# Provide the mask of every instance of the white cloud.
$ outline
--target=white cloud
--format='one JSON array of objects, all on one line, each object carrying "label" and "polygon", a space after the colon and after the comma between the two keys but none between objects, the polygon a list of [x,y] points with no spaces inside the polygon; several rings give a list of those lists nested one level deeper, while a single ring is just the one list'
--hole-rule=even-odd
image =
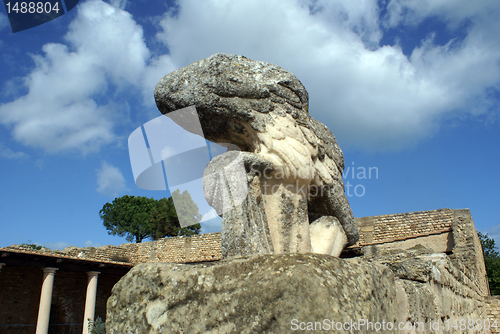
[{"label": "white cloud", "polygon": [[[262,0],[249,2],[180,0],[177,16],[166,14],[160,22],[163,31],[156,36],[169,48],[173,63],[183,66],[218,52],[241,54],[253,59],[271,62],[292,71],[304,84],[309,91],[311,115],[329,126],[342,143],[372,150],[395,149],[413,143],[431,134],[437,129],[444,118],[464,113],[481,114],[491,109],[492,102],[487,92],[500,83],[500,49],[498,35],[500,25],[491,13],[491,9],[500,9],[498,2],[482,1],[477,6],[461,0],[456,7],[454,1],[425,1],[418,13],[422,18],[434,16],[449,23],[450,30],[467,20],[473,19],[465,41],[452,41],[446,46],[434,45],[430,37],[408,58],[399,46],[376,47],[382,34],[384,23],[378,17],[377,1],[272,1]],[[400,6],[402,14],[411,5],[418,10],[420,1],[392,1],[391,6]],[[403,22],[402,18],[390,18],[394,24]],[[467,16],[469,6],[474,10]],[[391,13],[397,13],[397,9],[390,9]]]},{"label": "white cloud", "polygon": [[9,159],[24,159],[28,158],[28,155],[26,153],[22,152],[14,152],[10,149],[6,147],[5,146],[4,144],[0,143],[0,157],[6,158]]},{"label": "white cloud", "polygon": [[159,80],[169,73],[179,68],[179,67],[174,64],[170,55],[163,55],[151,58],[147,67],[143,73],[141,83],[142,87],[142,91],[145,105],[153,107],[155,110],[155,116],[158,116],[158,111],[157,113],[154,97],[154,89]]},{"label": "white cloud", "polygon": [[481,20],[492,14],[497,17],[499,9],[498,1],[494,0],[479,0],[475,1],[461,0],[390,0],[388,7],[386,18],[386,23],[391,26],[395,26],[401,23],[414,25],[419,23],[426,18],[434,16],[440,16],[446,23],[450,24],[453,28],[462,23],[464,19]]},{"label": "white cloud", "polygon": [[83,247],[100,247],[101,245],[97,243],[92,242],[91,240],[87,240],[84,245],[86,245]]},{"label": "white cloud", "polygon": [[[464,0],[391,0],[385,18],[380,18],[379,0],[306,0],[282,1],[178,0],[178,14],[166,13],[159,22],[161,30],[156,37],[168,47],[170,54],[153,57],[143,40],[143,30],[124,9],[128,2],[123,0],[111,0],[111,5],[98,0],[89,0],[78,5],[78,13],[65,38],[67,44],[45,44],[42,55],[32,56],[37,66],[24,81],[30,93],[12,102],[0,105],[0,123],[12,126],[14,138],[22,144],[37,147],[49,152],[77,149],[84,153],[97,150],[102,146],[116,141],[115,125],[128,119],[120,103],[101,101],[120,93],[127,96],[142,96],[148,118],[158,114],[154,107],[153,88],[161,77],[180,67],[218,52],[241,54],[253,59],[267,61],[288,69],[300,79],[309,91],[311,115],[328,125],[343,144],[373,150],[398,148],[415,142],[433,133],[445,119],[464,114],[478,115],[497,110],[492,96],[498,91],[500,76],[499,4],[497,0],[468,1]],[[462,26],[467,26],[465,40],[451,40],[447,45],[434,45],[431,34],[407,57],[398,45],[378,47],[386,26],[415,25],[429,17],[444,22],[452,32]]]},{"label": "white cloud", "polygon": [[128,0],[110,0],[110,4],[115,7],[122,9],[125,9],[129,2]]},{"label": "white cloud", "polygon": [[116,167],[102,161],[101,168],[96,170],[97,174],[97,192],[102,195],[106,195],[112,197],[116,197],[121,193],[128,190],[126,184],[125,179],[120,170]]},{"label": "white cloud", "polygon": [[40,245],[44,247],[46,247],[52,250],[63,250],[63,249],[74,245],[71,244],[66,242],[60,241],[57,242],[41,243]]},{"label": "white cloud", "polygon": [[0,122],[7,125],[12,125],[14,138],[22,144],[41,148],[49,152],[77,149],[84,153],[97,150],[102,145],[115,141],[117,137],[113,130],[115,122],[119,122],[128,115],[120,114],[120,103],[105,104],[96,102],[99,97],[112,95],[110,83],[120,92],[140,82],[150,52],[144,44],[142,28],[136,24],[129,13],[97,0],[91,0],[79,4],[77,17],[70,25],[69,30],[65,37],[68,45],[50,43],[43,46],[43,55],[33,55],[36,67],[24,81],[30,93],[12,102],[0,105]]}]

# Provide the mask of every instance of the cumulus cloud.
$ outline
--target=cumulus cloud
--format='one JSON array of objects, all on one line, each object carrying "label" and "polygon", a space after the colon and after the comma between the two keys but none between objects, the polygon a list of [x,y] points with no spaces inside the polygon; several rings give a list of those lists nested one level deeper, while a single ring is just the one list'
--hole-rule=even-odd
[{"label": "cumulus cloud", "polygon": [[[74,245],[71,244],[66,242],[60,241],[56,242],[40,243],[39,245],[46,247],[53,250],[63,250],[63,249]],[[38,244],[37,242],[36,244]]]},{"label": "cumulus cloud", "polygon": [[149,61],[148,65],[145,69],[142,75],[141,86],[143,97],[143,102],[146,106],[151,107],[155,112],[154,116],[158,116],[158,115],[154,98],[154,89],[159,80],[169,73],[179,68],[179,66],[173,63],[172,59],[170,55],[162,55],[160,56],[152,57]]},{"label": "cumulus cloud", "polygon": [[[241,54],[253,59],[268,61],[290,70],[304,83],[310,94],[310,114],[329,126],[342,143],[371,150],[396,149],[415,142],[433,133],[445,118],[462,113],[480,114],[491,110],[491,89],[498,86],[500,79],[499,63],[500,49],[498,41],[489,24],[498,32],[499,23],[493,21],[492,8],[499,9],[498,2],[484,0],[475,6],[466,1],[391,1],[386,19],[381,20],[377,1],[254,1],[250,2],[210,1],[180,0],[177,11],[166,13],[160,23],[162,30],[156,36],[169,48],[173,63],[185,65],[218,52]],[[408,58],[399,46],[378,46],[385,25],[417,24],[427,16],[446,21],[452,30],[466,21],[471,26],[464,41],[451,40],[445,45],[434,45],[431,35]],[[409,7],[413,8],[413,20],[406,14]],[[472,14],[467,14],[469,7],[473,7]]]},{"label": "cumulus cloud", "polygon": [[475,1],[461,0],[442,0],[438,1],[432,0],[390,0],[387,6],[387,12],[385,17],[386,23],[390,26],[395,26],[401,23],[412,25],[418,24],[426,18],[439,16],[443,21],[451,26],[451,28],[455,28],[459,25],[464,23],[464,19],[472,20],[478,22],[489,16],[494,16],[498,17],[499,6],[497,0],[479,0]]},{"label": "cumulus cloud", "polygon": [[0,157],[2,157],[8,159],[24,159],[28,158],[28,155],[26,153],[22,152],[15,152],[5,146],[4,144],[0,143]]},{"label": "cumulus cloud", "polygon": [[128,0],[110,0],[110,4],[115,7],[122,9],[125,9],[129,2]]},{"label": "cumulus cloud", "polygon": [[117,136],[114,131],[114,124],[120,120],[120,104],[97,101],[114,86],[118,92],[139,83],[150,52],[144,44],[142,28],[136,24],[129,13],[100,1],[92,0],[79,4],[77,18],[69,25],[69,30],[65,37],[68,45],[50,43],[43,46],[43,55],[34,55],[35,68],[24,81],[29,93],[14,101],[0,106],[0,122],[13,127],[13,134],[15,139],[25,145],[38,147],[50,152],[78,149],[84,153],[97,150],[100,146],[115,141]]},{"label": "cumulus cloud", "polygon": [[100,247],[101,245],[97,243],[92,242],[91,240],[87,240],[86,242],[85,240],[84,247]]},{"label": "cumulus cloud", "polygon": [[[158,115],[154,107],[153,90],[159,79],[171,71],[218,52],[241,54],[253,59],[271,62],[292,71],[304,84],[310,93],[310,114],[329,126],[343,145],[373,150],[396,149],[417,142],[437,130],[444,120],[457,116],[496,113],[494,100],[500,81],[500,42],[498,38],[500,6],[497,0],[468,1],[464,0],[392,0],[383,2],[375,0],[216,1],[178,0],[174,11],[170,10],[157,20],[159,31],[155,37],[168,48],[170,54],[158,56],[145,45],[142,29],[126,11],[128,0],[111,0],[111,5],[98,0],[89,0],[78,5],[78,13],[65,37],[66,44],[46,44],[41,55],[34,55],[35,68],[24,81],[29,94],[0,106],[0,123],[12,126],[13,137],[21,143],[51,152],[78,149],[84,153],[97,150],[102,146],[117,141],[116,124],[127,119],[119,103],[105,101],[117,94],[142,98],[148,116]],[[434,44],[432,33],[419,43],[410,54],[405,54],[399,45],[379,45],[387,28],[416,27],[428,17],[443,22],[452,34],[465,27],[465,38],[450,39],[448,43]]]},{"label": "cumulus cloud", "polygon": [[102,162],[101,167],[96,170],[97,174],[97,192],[102,195],[106,195],[112,197],[117,197],[121,193],[125,191],[129,190],[126,186],[125,178],[121,172],[117,167],[111,165],[106,162]]}]

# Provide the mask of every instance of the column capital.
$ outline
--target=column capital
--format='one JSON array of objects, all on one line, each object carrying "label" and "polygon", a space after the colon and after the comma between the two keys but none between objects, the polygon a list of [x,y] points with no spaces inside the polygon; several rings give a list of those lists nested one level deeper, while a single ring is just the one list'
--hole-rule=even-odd
[{"label": "column capital", "polygon": [[86,272],[89,278],[91,278],[99,275],[102,272],[92,271],[88,271],[90,272]]},{"label": "column capital", "polygon": [[58,269],[59,268],[46,267],[44,268],[43,269],[44,274],[55,274],[55,273]]}]

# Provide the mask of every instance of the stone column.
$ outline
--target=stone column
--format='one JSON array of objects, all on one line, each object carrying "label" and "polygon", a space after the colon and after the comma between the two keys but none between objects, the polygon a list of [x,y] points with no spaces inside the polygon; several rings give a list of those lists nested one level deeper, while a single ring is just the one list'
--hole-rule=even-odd
[{"label": "stone column", "polygon": [[95,311],[96,298],[97,288],[97,279],[100,272],[90,271],[92,272],[87,272],[88,278],[88,282],[87,289],[85,306],[84,319],[83,334],[89,334],[88,323],[89,325],[89,317],[93,323],[94,319]]},{"label": "stone column", "polygon": [[39,308],[36,330],[36,334],[48,334],[50,313],[52,296],[53,286],[55,272],[59,269],[55,268],[43,268],[43,280]]}]

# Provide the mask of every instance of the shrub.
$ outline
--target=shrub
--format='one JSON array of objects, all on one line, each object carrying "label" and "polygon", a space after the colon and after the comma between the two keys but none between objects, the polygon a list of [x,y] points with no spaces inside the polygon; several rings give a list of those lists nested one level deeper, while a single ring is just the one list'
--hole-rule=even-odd
[{"label": "shrub", "polygon": [[99,317],[97,317],[93,323],[91,318],[88,318],[88,325],[89,333],[92,334],[106,334],[105,327],[105,322]]}]

